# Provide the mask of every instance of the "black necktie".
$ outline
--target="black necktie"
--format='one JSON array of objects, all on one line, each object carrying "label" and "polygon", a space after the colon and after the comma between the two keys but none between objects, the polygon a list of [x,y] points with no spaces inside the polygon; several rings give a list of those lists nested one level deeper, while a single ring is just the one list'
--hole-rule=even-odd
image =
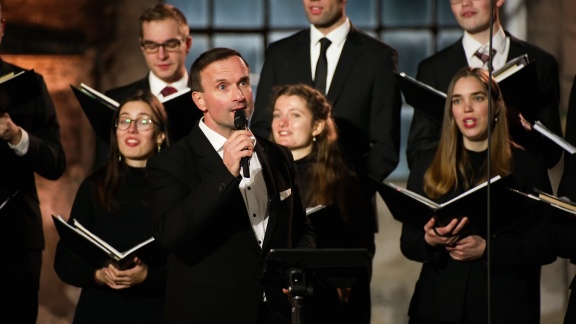
[{"label": "black necktie", "polygon": [[[481,48],[480,48],[473,54],[477,57],[483,62],[483,65],[489,64],[487,66],[491,65],[488,62],[490,58],[488,54],[481,51],[483,49]],[[492,56],[494,56],[496,52],[496,50],[494,49],[492,49]]]},{"label": "black necktie", "polygon": [[331,43],[330,39],[325,38],[320,39],[321,48],[319,57],[317,62],[314,81],[314,87],[318,90],[324,94],[326,93],[327,73],[327,63],[326,52],[328,47],[329,47]]}]

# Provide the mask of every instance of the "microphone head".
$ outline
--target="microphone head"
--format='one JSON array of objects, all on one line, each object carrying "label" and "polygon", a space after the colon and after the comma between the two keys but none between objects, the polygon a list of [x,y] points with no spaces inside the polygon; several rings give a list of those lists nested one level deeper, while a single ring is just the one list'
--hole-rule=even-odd
[{"label": "microphone head", "polygon": [[237,130],[244,129],[246,129],[248,125],[248,123],[245,112],[243,109],[239,109],[241,110],[236,110],[234,113],[234,125]]}]

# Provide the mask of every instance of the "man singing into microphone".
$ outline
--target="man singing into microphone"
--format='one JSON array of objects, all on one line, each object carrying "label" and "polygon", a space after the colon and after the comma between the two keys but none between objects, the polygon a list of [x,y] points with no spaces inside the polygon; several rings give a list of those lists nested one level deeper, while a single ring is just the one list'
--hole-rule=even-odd
[{"label": "man singing into microphone", "polygon": [[[204,115],[197,123],[189,135],[148,161],[148,191],[154,223],[154,236],[170,253],[164,322],[171,323],[193,320],[200,323],[281,323],[290,319],[290,304],[281,289],[272,289],[260,287],[259,278],[264,258],[271,248],[315,248],[315,237],[306,218],[299,191],[294,182],[295,168],[290,151],[263,138],[255,137],[244,126],[237,129],[234,122],[235,112],[241,110],[249,117],[253,110],[253,99],[249,77],[249,66],[237,51],[224,48],[215,48],[200,55],[190,69],[190,85],[194,102]],[[250,158],[248,178],[241,176],[241,160]]]}]

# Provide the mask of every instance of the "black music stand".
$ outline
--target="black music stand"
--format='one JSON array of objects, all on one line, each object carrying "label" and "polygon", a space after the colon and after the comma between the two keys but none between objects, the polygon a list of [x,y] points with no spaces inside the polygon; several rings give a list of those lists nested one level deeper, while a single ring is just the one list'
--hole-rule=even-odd
[{"label": "black music stand", "polygon": [[313,295],[315,283],[322,282],[329,287],[338,288],[353,287],[359,277],[368,276],[368,267],[371,260],[367,249],[272,249],[267,256],[262,281],[263,285],[279,288],[288,288],[293,303],[292,308],[292,324],[305,324],[304,309],[305,298]]}]

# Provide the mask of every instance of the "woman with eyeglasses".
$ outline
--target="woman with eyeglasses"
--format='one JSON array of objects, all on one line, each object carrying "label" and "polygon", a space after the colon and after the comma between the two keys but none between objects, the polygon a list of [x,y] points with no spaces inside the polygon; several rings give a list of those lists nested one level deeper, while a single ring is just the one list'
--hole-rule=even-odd
[{"label": "woman with eyeglasses", "polygon": [[[110,158],[107,164],[98,169],[81,184],[74,201],[68,223],[76,219],[85,227],[111,245],[118,251],[125,251],[151,237],[153,231],[144,196],[145,168],[147,160],[169,144],[166,114],[162,105],[152,93],[139,91],[122,104],[115,113],[110,140],[111,145]],[[68,284],[82,288],[74,317],[73,323],[159,323],[162,317],[166,272],[166,252],[158,247],[158,252],[145,260],[137,255],[133,257],[133,267],[123,270],[113,263],[106,265],[93,265],[76,256],[60,241],[57,246],[54,264],[55,270],[59,277]]]}]

